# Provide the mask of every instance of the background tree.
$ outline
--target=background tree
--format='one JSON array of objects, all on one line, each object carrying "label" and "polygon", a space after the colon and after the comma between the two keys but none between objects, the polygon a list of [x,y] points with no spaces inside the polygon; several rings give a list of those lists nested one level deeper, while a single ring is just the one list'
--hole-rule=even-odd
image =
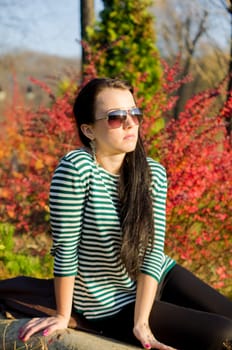
[{"label": "background tree", "polygon": [[[231,98],[232,86],[232,0],[220,0],[220,2],[230,16],[230,53],[229,64],[228,73],[229,77],[228,88],[227,87],[228,93],[228,99]],[[232,119],[231,115],[227,115],[225,119],[226,125],[227,134],[230,138],[231,137],[232,127]]]},{"label": "background tree", "polygon": [[[196,272],[210,284],[232,297],[231,281],[232,251],[232,218],[231,214],[232,192],[231,184],[232,180],[232,148],[228,146],[224,123],[225,117],[232,115],[232,99],[226,100],[226,81],[217,88],[207,90],[189,99],[179,116],[178,120],[171,119],[175,99],[175,92],[181,85],[179,64],[168,65],[164,62],[161,71],[155,45],[155,38],[148,1],[133,2],[129,1],[112,1],[104,1],[105,8],[102,13],[103,22],[90,30],[94,53],[90,61],[86,63],[84,77],[89,79],[106,73],[118,75],[130,79],[135,86],[140,88],[146,100],[140,95],[137,103],[144,105],[144,119],[142,130],[149,155],[158,160],[167,168],[169,187],[167,206],[167,252],[191,270]],[[61,94],[57,94],[57,85],[60,86],[61,75],[57,74],[58,80],[53,80],[50,88],[44,83],[36,82],[52,99],[48,105],[31,110],[17,88],[12,89],[15,93],[5,106],[4,119],[0,124],[1,149],[0,154],[0,213],[2,225],[0,225],[0,275],[32,273],[27,269],[33,265],[33,275],[38,272],[34,260],[32,264],[25,258],[31,255],[46,260],[50,244],[48,196],[50,179],[59,159],[68,151],[79,145],[72,117],[73,87],[78,79],[74,75],[69,86]],[[210,81],[208,72],[213,75],[228,67],[223,60],[219,50],[216,61],[213,51],[209,51],[209,45],[206,39],[207,29],[199,39],[191,63],[191,69],[199,70],[206,83]],[[222,96],[225,105],[215,114],[214,104],[217,94]],[[167,123],[160,133],[153,129],[160,117],[167,119]],[[186,14],[184,6],[188,2],[178,2],[179,20]],[[173,37],[166,49],[172,47],[176,60],[177,48],[177,39]],[[57,67],[58,61],[55,57],[49,66],[47,61],[44,65],[51,75],[51,67]],[[168,22],[169,34],[174,34],[169,15],[162,22]],[[24,55],[21,61],[15,57],[25,74],[24,65],[26,60]],[[188,27],[191,35],[199,27],[194,25]],[[186,42],[184,40],[181,53],[183,59]],[[193,0],[195,4],[204,3],[208,0]],[[33,66],[42,69],[41,65],[34,61]],[[12,245],[10,232],[15,233]],[[197,81],[195,74],[194,78],[191,89]],[[221,58],[221,66],[214,64]],[[43,82],[47,74],[41,73]],[[152,76],[156,85],[148,80]],[[208,15],[206,30],[210,23]],[[19,256],[19,250],[23,251],[23,256]],[[36,265],[44,267],[46,263]]]},{"label": "background tree", "polygon": [[[229,16],[220,4],[221,0],[210,1],[206,0],[194,0],[190,2],[182,2],[178,0],[155,0],[152,8],[156,18],[157,38],[157,43],[161,56],[172,64],[179,55],[182,68],[180,76],[187,74],[191,75],[193,81],[186,85],[182,85],[177,92],[178,100],[174,113],[176,118],[183,109],[186,102],[192,96],[197,93],[218,84],[227,75],[228,71],[229,58],[228,51],[229,36],[228,34]],[[223,102],[222,94],[216,98],[220,107]]]},{"label": "background tree", "polygon": [[[94,27],[88,29],[88,41],[93,51],[98,58],[96,62],[97,71],[100,76],[120,77],[129,81],[133,84],[139,81],[138,89],[142,95],[145,94],[147,98],[150,98],[159,84],[161,70],[156,45],[155,47],[154,19],[149,10],[152,3],[150,0],[142,0],[138,2],[131,0],[122,1],[118,0],[103,0],[104,8],[100,14],[100,21],[96,23]],[[101,50],[101,55],[98,54]]]},{"label": "background tree", "polygon": [[[89,26],[93,26],[95,14],[94,16],[94,0],[80,0],[81,26],[81,36],[82,40],[85,40],[86,39],[86,35],[87,27]],[[85,61],[85,52],[83,48],[82,51],[82,71],[83,69],[83,65]]]}]

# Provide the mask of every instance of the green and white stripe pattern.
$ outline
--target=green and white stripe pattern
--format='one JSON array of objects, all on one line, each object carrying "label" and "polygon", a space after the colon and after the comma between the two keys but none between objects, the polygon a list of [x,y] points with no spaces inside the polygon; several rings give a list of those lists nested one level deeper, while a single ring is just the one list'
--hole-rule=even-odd
[{"label": "green and white stripe pattern", "polygon": [[[62,159],[53,176],[50,192],[50,208],[53,245],[51,252],[54,257],[54,276],[76,276],[73,300],[74,309],[78,312],[83,313],[86,318],[93,319],[102,318],[115,314],[125,305],[135,300],[136,282],[130,279],[120,257],[121,233],[118,209],[118,196],[117,192],[118,176],[109,173],[94,162],[92,155],[83,148],[69,153]],[[164,275],[175,263],[172,259],[166,256],[163,251],[165,232],[165,208],[167,185],[165,169],[158,163],[150,158],[147,158],[152,172],[152,191],[154,198],[155,242],[152,252],[146,254],[141,270],[142,272],[151,276],[160,281]]]}]

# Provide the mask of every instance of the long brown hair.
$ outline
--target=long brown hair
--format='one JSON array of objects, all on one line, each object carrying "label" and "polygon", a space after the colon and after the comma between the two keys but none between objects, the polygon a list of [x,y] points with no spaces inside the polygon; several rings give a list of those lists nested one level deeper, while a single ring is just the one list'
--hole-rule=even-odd
[{"label": "long brown hair", "polygon": [[[154,240],[154,226],[152,202],[150,191],[151,177],[141,136],[139,135],[137,144],[135,150],[126,154],[120,171],[119,186],[120,216],[122,232],[121,258],[129,275],[135,280],[137,276],[145,254],[147,250],[152,248]],[[106,88],[122,89],[129,90],[133,95],[133,88],[126,82],[118,79],[102,78],[95,78],[85,85],[85,86],[79,93],[74,103],[73,110],[80,139],[85,146],[90,148],[90,139],[84,135],[81,129],[81,124],[93,124],[95,120],[95,111],[96,99],[99,93]]]}]

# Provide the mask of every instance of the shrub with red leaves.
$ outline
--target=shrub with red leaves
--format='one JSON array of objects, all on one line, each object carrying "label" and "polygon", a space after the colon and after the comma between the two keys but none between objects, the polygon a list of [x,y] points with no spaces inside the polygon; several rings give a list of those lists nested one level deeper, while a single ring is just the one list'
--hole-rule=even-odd
[{"label": "shrub with red leaves", "polygon": [[[232,276],[232,218],[231,214],[232,204],[232,150],[227,138],[224,124],[225,116],[232,113],[232,102],[229,98],[219,113],[213,109],[218,94],[224,94],[222,86],[210,91],[206,91],[190,99],[176,121],[171,118],[171,112],[177,98],[173,94],[178,87],[190,78],[178,81],[177,77],[179,68],[177,63],[170,67],[164,63],[163,85],[145,106],[144,111],[145,116],[142,131],[148,153],[162,163],[167,168],[169,187],[167,206],[167,252],[187,267],[196,272],[206,281],[228,295],[232,293],[230,283]],[[49,231],[48,221],[49,217],[48,198],[50,181],[54,170],[60,159],[66,152],[78,146],[79,142],[72,116],[72,93],[68,91],[65,95],[55,99],[49,88],[42,85],[53,98],[50,108],[41,108],[36,112],[27,110],[19,96],[14,96],[12,105],[7,108],[4,121],[1,126],[0,173],[1,178],[0,191],[1,202],[0,207],[1,221],[13,223],[19,233],[26,232],[33,235]],[[94,61],[86,69],[85,82],[95,76]],[[140,96],[137,101],[139,106],[144,101]],[[142,75],[139,79],[147,79]]]}]

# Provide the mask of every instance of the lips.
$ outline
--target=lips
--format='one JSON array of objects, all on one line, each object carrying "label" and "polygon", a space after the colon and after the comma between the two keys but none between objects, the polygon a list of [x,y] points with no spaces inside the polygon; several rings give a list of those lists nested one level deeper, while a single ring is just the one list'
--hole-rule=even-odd
[{"label": "lips", "polygon": [[130,139],[134,139],[136,136],[133,134],[129,134],[125,136],[124,137],[125,140]]}]

